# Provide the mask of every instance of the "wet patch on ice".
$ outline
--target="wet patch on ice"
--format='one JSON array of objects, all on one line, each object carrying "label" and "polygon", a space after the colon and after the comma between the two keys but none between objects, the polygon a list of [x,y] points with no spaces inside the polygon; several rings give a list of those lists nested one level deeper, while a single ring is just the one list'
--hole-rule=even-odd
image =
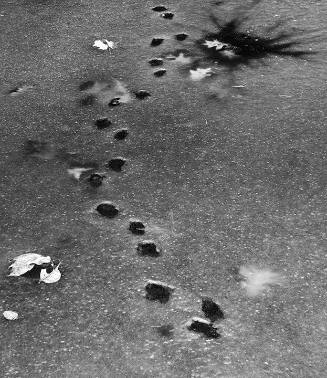
[{"label": "wet patch on ice", "polygon": [[[132,100],[132,96],[126,85],[121,81],[113,79],[109,81],[89,81],[85,82],[80,85],[80,91],[87,95],[84,99],[93,98],[91,99],[96,100],[103,105],[107,105],[112,104],[115,100],[119,99],[119,103],[127,103]],[[93,101],[88,104],[83,105],[91,105],[95,102]]]}]

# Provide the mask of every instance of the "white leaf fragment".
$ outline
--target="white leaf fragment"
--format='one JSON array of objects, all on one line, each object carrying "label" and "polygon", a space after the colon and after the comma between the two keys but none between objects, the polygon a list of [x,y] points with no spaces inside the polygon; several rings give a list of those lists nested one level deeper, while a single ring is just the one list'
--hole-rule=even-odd
[{"label": "white leaf fragment", "polygon": [[9,269],[11,269],[9,276],[20,276],[25,273],[31,270],[34,266],[35,265],[41,265],[45,263],[49,263],[52,261],[51,260],[50,256],[43,256],[39,254],[33,253],[27,253],[16,257],[12,260],[14,261],[9,267]]},{"label": "white leaf fragment", "polygon": [[40,273],[40,280],[38,281],[50,284],[51,283],[55,283],[59,281],[61,277],[61,271],[60,273],[59,268],[60,262],[55,269],[52,272],[48,273],[47,273],[46,269],[42,269]]},{"label": "white leaf fragment", "polygon": [[211,68],[198,68],[195,70],[190,70],[191,80],[195,81],[199,81],[205,78],[206,77],[213,75],[211,74],[213,73]]},{"label": "white leaf fragment", "polygon": [[3,316],[8,320],[17,320],[19,315],[18,314],[17,312],[7,310],[9,311],[3,311]]},{"label": "white leaf fragment", "polygon": [[94,169],[92,168],[83,168],[75,167],[77,168],[73,168],[67,169],[68,174],[73,177],[77,180],[79,180],[82,173]]},{"label": "white leaf fragment", "polygon": [[252,266],[241,266],[239,272],[239,273],[243,279],[241,282],[241,286],[246,290],[248,296],[253,297],[258,295],[269,288],[270,285],[283,285],[285,281],[283,277],[278,273],[274,272],[269,269],[259,269]]},{"label": "white leaf fragment", "polygon": [[93,47],[98,48],[100,50],[104,50],[113,49],[117,48],[117,43],[110,41],[106,39],[101,39],[103,40],[96,40],[93,45]]},{"label": "white leaf fragment", "polygon": [[222,50],[228,46],[228,44],[223,43],[217,40],[213,40],[213,41],[206,40],[205,43],[202,44],[206,46],[209,48],[215,48],[217,51]]}]

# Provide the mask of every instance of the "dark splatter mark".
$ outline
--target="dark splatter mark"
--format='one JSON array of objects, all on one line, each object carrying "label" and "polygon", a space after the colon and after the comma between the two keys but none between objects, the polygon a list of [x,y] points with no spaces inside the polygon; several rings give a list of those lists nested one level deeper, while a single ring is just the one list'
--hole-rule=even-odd
[{"label": "dark splatter mark", "polygon": [[122,130],[118,130],[114,135],[114,138],[117,140],[123,140],[127,138],[125,137],[127,137],[129,133],[127,129],[120,129]]},{"label": "dark splatter mark", "polygon": [[89,95],[85,97],[80,100],[80,104],[83,106],[90,106],[94,104],[96,100],[96,97],[92,95]]},{"label": "dark splatter mark", "polygon": [[204,319],[194,317],[188,325],[187,328],[192,331],[204,334],[206,337],[211,338],[219,338],[220,336],[217,329],[211,323]]},{"label": "dark splatter mark", "polygon": [[99,205],[98,205],[96,209],[96,210],[99,214],[108,218],[113,218],[118,215],[119,211],[116,206],[110,203],[103,203]]},{"label": "dark splatter mark", "polygon": [[141,100],[142,100],[152,95],[147,91],[145,90],[140,90],[136,92],[135,93],[136,98],[137,98]]},{"label": "dark splatter mark", "polygon": [[158,281],[149,280],[146,285],[145,287],[146,293],[146,299],[151,300],[157,300],[161,303],[167,303],[169,300],[171,295],[174,290],[174,288],[162,282]]},{"label": "dark splatter mark", "polygon": [[113,158],[115,159],[111,159],[107,164],[107,167],[116,172],[121,172],[123,166],[125,165],[126,161],[125,159],[121,158]]},{"label": "dark splatter mark", "polygon": [[99,119],[95,121],[95,125],[96,125],[98,129],[102,129],[109,128],[112,124],[112,122],[107,118],[102,118],[100,119]]},{"label": "dark splatter mark", "polygon": [[167,337],[172,337],[173,335],[174,326],[171,324],[166,324],[168,325],[164,325],[157,327],[156,326],[157,332],[158,332],[160,336]]},{"label": "dark splatter mark", "polygon": [[165,75],[166,74],[166,70],[165,69],[161,69],[159,70],[154,72],[153,75],[157,77],[161,77]]},{"label": "dark splatter mark", "polygon": [[217,321],[219,319],[224,319],[224,314],[220,307],[210,298],[206,297],[202,297],[202,310],[205,316],[210,319],[211,322]]},{"label": "dark splatter mark", "polygon": [[184,41],[186,38],[187,40],[188,34],[184,33],[180,33],[175,35],[176,40],[180,41]]},{"label": "dark splatter mark", "polygon": [[159,66],[163,65],[163,59],[157,58],[153,58],[155,59],[151,59],[149,62],[150,66],[156,67],[154,66]]},{"label": "dark splatter mark", "polygon": [[95,83],[94,81],[89,81],[82,83],[79,87],[80,91],[84,91],[89,89],[93,87]]},{"label": "dark splatter mark", "polygon": [[162,44],[164,40],[163,38],[153,38],[150,45],[154,47],[158,46]]},{"label": "dark splatter mark", "polygon": [[161,251],[157,248],[156,244],[152,241],[143,241],[139,243],[138,242],[137,251],[138,253],[143,256],[159,257],[161,253]]},{"label": "dark splatter mark", "polygon": [[162,18],[167,19],[172,19],[174,17],[174,13],[170,12],[164,12],[166,13],[162,13],[161,16]]},{"label": "dark splatter mark", "polygon": [[110,101],[108,105],[111,107],[117,106],[121,104],[120,99],[121,98],[117,97],[115,98],[114,98]]},{"label": "dark splatter mark", "polygon": [[143,235],[145,232],[145,227],[143,223],[139,221],[130,221],[129,228],[130,231],[134,234],[139,235]]},{"label": "dark splatter mark", "polygon": [[[197,64],[201,62],[218,62],[232,69],[236,68],[241,64],[249,65],[251,61],[261,59],[270,55],[281,56],[287,56],[295,58],[300,58],[310,54],[314,54],[314,52],[306,50],[294,50],[292,48],[302,43],[297,40],[292,40],[292,33],[280,32],[274,37],[266,37],[258,36],[247,31],[242,31],[241,26],[246,17],[235,18],[224,24],[220,24],[215,16],[211,16],[211,19],[215,25],[218,31],[213,33],[206,33],[203,38],[199,39],[196,43],[197,47],[204,55],[195,61]],[[275,26],[269,29],[273,30],[279,26],[277,23]]]},{"label": "dark splatter mark", "polygon": [[154,11],[159,12],[163,12],[167,10],[168,9],[164,6],[156,6],[151,9]]}]

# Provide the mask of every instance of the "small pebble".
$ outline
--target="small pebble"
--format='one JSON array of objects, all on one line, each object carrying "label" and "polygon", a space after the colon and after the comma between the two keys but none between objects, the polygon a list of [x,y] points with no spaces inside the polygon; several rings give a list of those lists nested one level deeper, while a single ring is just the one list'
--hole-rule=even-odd
[{"label": "small pebble", "polygon": [[157,300],[161,303],[166,303],[170,300],[170,296],[175,289],[174,287],[170,286],[165,283],[159,281],[149,280],[146,285],[145,287],[146,293],[146,299],[151,300]]},{"label": "small pebble", "polygon": [[203,297],[202,300],[202,310],[205,316],[211,320],[211,322],[213,322],[219,319],[224,319],[224,314],[220,307],[210,298],[208,297]]},{"label": "small pebble", "polygon": [[125,139],[128,135],[129,134],[127,129],[120,129],[122,130],[118,130],[114,135],[114,138],[117,140],[121,140]]},{"label": "small pebble", "polygon": [[147,91],[145,90],[140,90],[136,92],[135,93],[136,98],[137,98],[141,100],[142,100],[152,95]]},{"label": "small pebble", "polygon": [[158,46],[163,43],[164,39],[162,38],[153,38],[151,42],[151,46]]},{"label": "small pebble", "polygon": [[116,172],[121,172],[123,166],[125,165],[126,161],[125,159],[121,158],[113,158],[115,159],[111,159],[107,164],[107,167],[111,169]]},{"label": "small pebble", "polygon": [[157,247],[155,243],[152,241],[143,241],[139,243],[138,242],[137,250],[140,255],[147,256],[157,257],[160,256],[160,251]]},{"label": "small pebble", "polygon": [[161,77],[165,75],[166,74],[166,70],[164,69],[159,69],[161,70],[156,71],[152,74],[154,74],[154,76],[159,77]]},{"label": "small pebble", "polygon": [[110,218],[113,218],[118,215],[119,211],[116,207],[116,206],[110,203],[102,203],[96,207],[97,212],[103,216]]},{"label": "small pebble", "polygon": [[187,325],[188,329],[195,332],[202,333],[209,338],[219,338],[220,336],[217,329],[208,321],[204,319],[196,317],[194,317]]},{"label": "small pebble", "polygon": [[98,187],[102,185],[103,180],[105,176],[95,173],[94,173],[90,175],[89,180],[91,186],[94,187]]},{"label": "small pebble", "polygon": [[159,66],[163,65],[163,59],[157,58],[156,58],[149,60],[150,67],[151,66],[156,67],[154,66]]},{"label": "small pebble", "polygon": [[183,41],[189,36],[185,33],[179,33],[181,34],[176,34],[175,36],[176,40],[181,41]]},{"label": "small pebble", "polygon": [[113,98],[109,103],[108,105],[111,107],[117,106],[121,104],[120,102],[120,98],[116,97],[118,98]]},{"label": "small pebble", "polygon": [[130,221],[129,228],[130,231],[134,234],[139,235],[143,235],[145,232],[145,227],[143,223],[139,221]]},{"label": "small pebble", "polygon": [[174,16],[174,14],[170,12],[164,12],[166,13],[162,13],[161,16],[163,18],[168,19],[172,19]]},{"label": "small pebble", "polygon": [[112,123],[108,118],[103,118],[99,119],[95,121],[95,125],[96,125],[98,129],[104,129],[110,127]]},{"label": "small pebble", "polygon": [[154,11],[159,12],[163,12],[167,10],[168,9],[164,6],[156,6],[151,9]]}]

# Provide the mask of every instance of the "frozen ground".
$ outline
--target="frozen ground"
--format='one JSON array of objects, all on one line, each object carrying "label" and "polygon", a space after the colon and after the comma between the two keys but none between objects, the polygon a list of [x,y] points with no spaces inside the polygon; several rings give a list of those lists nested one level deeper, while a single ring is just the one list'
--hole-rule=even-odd
[{"label": "frozen ground", "polygon": [[[323,53],[311,61],[277,57],[270,57],[252,67],[242,67],[235,72],[233,85],[244,88],[230,88],[231,80],[222,69],[214,79],[194,82],[171,61],[165,61],[166,75],[155,78],[147,60],[194,41],[208,25],[209,2],[171,1],[164,3],[175,15],[173,20],[164,19],[150,9],[159,3],[153,1],[89,0],[2,0],[0,5],[1,196],[0,310],[16,310],[21,317],[16,321],[0,320],[2,377],[149,377],[208,378],[323,377],[326,371],[326,273],[326,183],[326,78],[325,57]],[[324,35],[327,7],[323,1],[261,1],[252,19],[258,31],[274,19],[287,19],[285,29],[316,29]],[[56,285],[37,284],[27,279],[7,277],[9,259],[29,250],[62,260],[62,278]],[[130,91],[146,89],[152,96],[110,108],[100,101],[93,105],[81,106],[80,85],[90,80],[112,83],[113,77],[125,83]],[[208,340],[187,330],[185,325],[192,316],[201,316],[201,295],[210,296],[220,303],[227,317],[218,325],[222,335],[220,339]],[[99,165],[106,178],[102,186],[93,190],[85,180],[77,181],[67,173],[73,152],[81,166]],[[176,287],[170,302],[162,304],[144,299],[143,287],[147,279],[161,280]],[[136,252],[136,244],[145,238],[154,240],[164,250],[161,258],[141,257]],[[48,142],[51,147],[43,156],[24,156],[23,145],[29,139]],[[112,201],[121,209],[117,218],[102,218],[93,210],[102,201]],[[138,218],[146,224],[146,237],[132,235],[128,230],[129,218]],[[103,165],[117,155],[128,159],[121,173],[107,170]],[[118,42],[117,48],[110,52],[92,49],[93,41],[102,38]],[[241,1],[231,1],[216,10],[224,21]],[[106,116],[112,121],[111,129],[97,130],[93,121]],[[123,142],[113,139],[114,130],[129,128],[129,136]],[[9,90],[22,85],[35,86],[18,96],[7,95]],[[161,336],[156,327],[170,324],[174,327],[172,336]],[[153,37],[165,37],[164,43],[156,48],[149,46]],[[189,39],[182,43],[175,40],[174,35],[182,32],[189,34]],[[310,46],[318,51],[325,46],[324,40]],[[239,282],[239,267],[250,280]]]}]

